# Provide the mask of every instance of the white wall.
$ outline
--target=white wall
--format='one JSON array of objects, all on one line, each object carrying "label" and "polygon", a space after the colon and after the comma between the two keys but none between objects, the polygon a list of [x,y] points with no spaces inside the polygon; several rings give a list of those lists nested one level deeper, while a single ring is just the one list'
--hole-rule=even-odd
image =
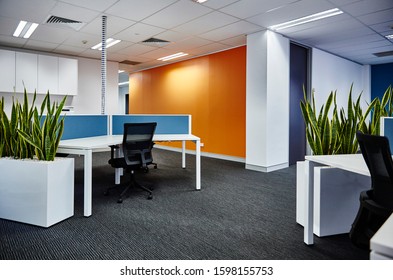
[{"label": "white wall", "polygon": [[267,172],[288,166],[289,140],[289,40],[278,34],[270,31],[265,31],[252,34],[247,36],[247,66],[246,89],[246,168],[249,169]]},{"label": "white wall", "polygon": [[[74,106],[74,114],[101,114],[101,61],[99,60],[83,58],[78,58],[78,69],[79,73],[78,82],[78,95],[73,98],[71,106]],[[118,76],[118,63],[112,62],[107,62],[107,78],[106,101],[106,113],[111,114],[124,113],[119,111]]]},{"label": "white wall", "polygon": [[315,97],[317,108],[320,108],[321,104],[325,102],[331,91],[337,90],[337,102],[338,108],[347,108],[348,96],[351,84],[353,83],[352,99],[355,101],[363,90],[361,106],[367,108],[367,102],[369,103],[371,99],[371,67],[368,65],[361,65],[356,63],[314,48],[312,51],[312,87],[315,91]]}]

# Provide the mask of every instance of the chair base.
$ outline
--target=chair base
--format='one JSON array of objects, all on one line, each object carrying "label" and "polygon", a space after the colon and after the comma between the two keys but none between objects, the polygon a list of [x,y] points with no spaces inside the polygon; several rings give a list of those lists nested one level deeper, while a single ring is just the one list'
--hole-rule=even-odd
[{"label": "chair base", "polygon": [[370,199],[369,194],[372,191],[363,191],[360,195],[360,203],[359,210],[352,225],[351,230],[349,234],[350,239],[354,245],[360,248],[368,250],[370,249],[370,240],[371,238],[388,218],[392,212],[391,210],[383,208]]},{"label": "chair base", "polygon": [[[121,193],[117,201],[117,203],[122,203],[123,201],[123,199],[126,195],[131,189],[138,188],[148,193],[147,199],[150,200],[154,197],[153,196],[152,190],[142,185],[141,185],[135,180],[133,172],[131,172],[131,179],[127,186],[125,188]],[[104,192],[105,197],[106,196],[109,195],[109,192],[111,189],[118,188],[118,186],[114,186],[109,188]]]}]

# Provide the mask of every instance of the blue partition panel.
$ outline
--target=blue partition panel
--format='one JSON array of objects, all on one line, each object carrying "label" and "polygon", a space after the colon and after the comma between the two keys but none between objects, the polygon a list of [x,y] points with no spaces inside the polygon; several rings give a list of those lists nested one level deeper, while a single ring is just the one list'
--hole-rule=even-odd
[{"label": "blue partition panel", "polygon": [[157,125],[155,133],[158,134],[191,134],[190,119],[191,115],[112,115],[112,135],[119,135],[123,134],[124,127],[124,123],[130,123],[153,122],[157,122]]},{"label": "blue partition panel", "polygon": [[64,130],[62,140],[97,136],[108,135],[108,115],[66,115],[64,119]]},{"label": "blue partition panel", "polygon": [[383,135],[387,137],[389,140],[389,141],[391,152],[393,152],[393,118],[382,118],[383,122],[381,124],[381,133],[383,130]]}]

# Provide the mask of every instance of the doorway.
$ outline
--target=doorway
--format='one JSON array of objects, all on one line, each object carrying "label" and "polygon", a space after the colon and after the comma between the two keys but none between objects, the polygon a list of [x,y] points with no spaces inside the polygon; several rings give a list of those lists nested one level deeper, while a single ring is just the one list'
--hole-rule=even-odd
[{"label": "doorway", "polygon": [[290,47],[290,98],[289,143],[289,165],[296,164],[297,161],[302,161],[305,159],[306,151],[306,139],[305,126],[300,107],[300,101],[304,99],[303,85],[308,93],[309,92],[310,84],[310,49],[301,45],[291,42]]}]

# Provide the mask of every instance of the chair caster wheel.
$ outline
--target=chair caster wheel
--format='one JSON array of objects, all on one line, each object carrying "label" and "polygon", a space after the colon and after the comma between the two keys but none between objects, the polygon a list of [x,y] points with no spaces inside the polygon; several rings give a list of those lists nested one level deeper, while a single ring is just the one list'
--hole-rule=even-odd
[{"label": "chair caster wheel", "polygon": [[151,196],[150,194],[147,199],[150,200],[153,198],[152,194]]},{"label": "chair caster wheel", "polygon": [[122,203],[123,201],[123,199],[119,198],[117,201],[117,203]]}]

